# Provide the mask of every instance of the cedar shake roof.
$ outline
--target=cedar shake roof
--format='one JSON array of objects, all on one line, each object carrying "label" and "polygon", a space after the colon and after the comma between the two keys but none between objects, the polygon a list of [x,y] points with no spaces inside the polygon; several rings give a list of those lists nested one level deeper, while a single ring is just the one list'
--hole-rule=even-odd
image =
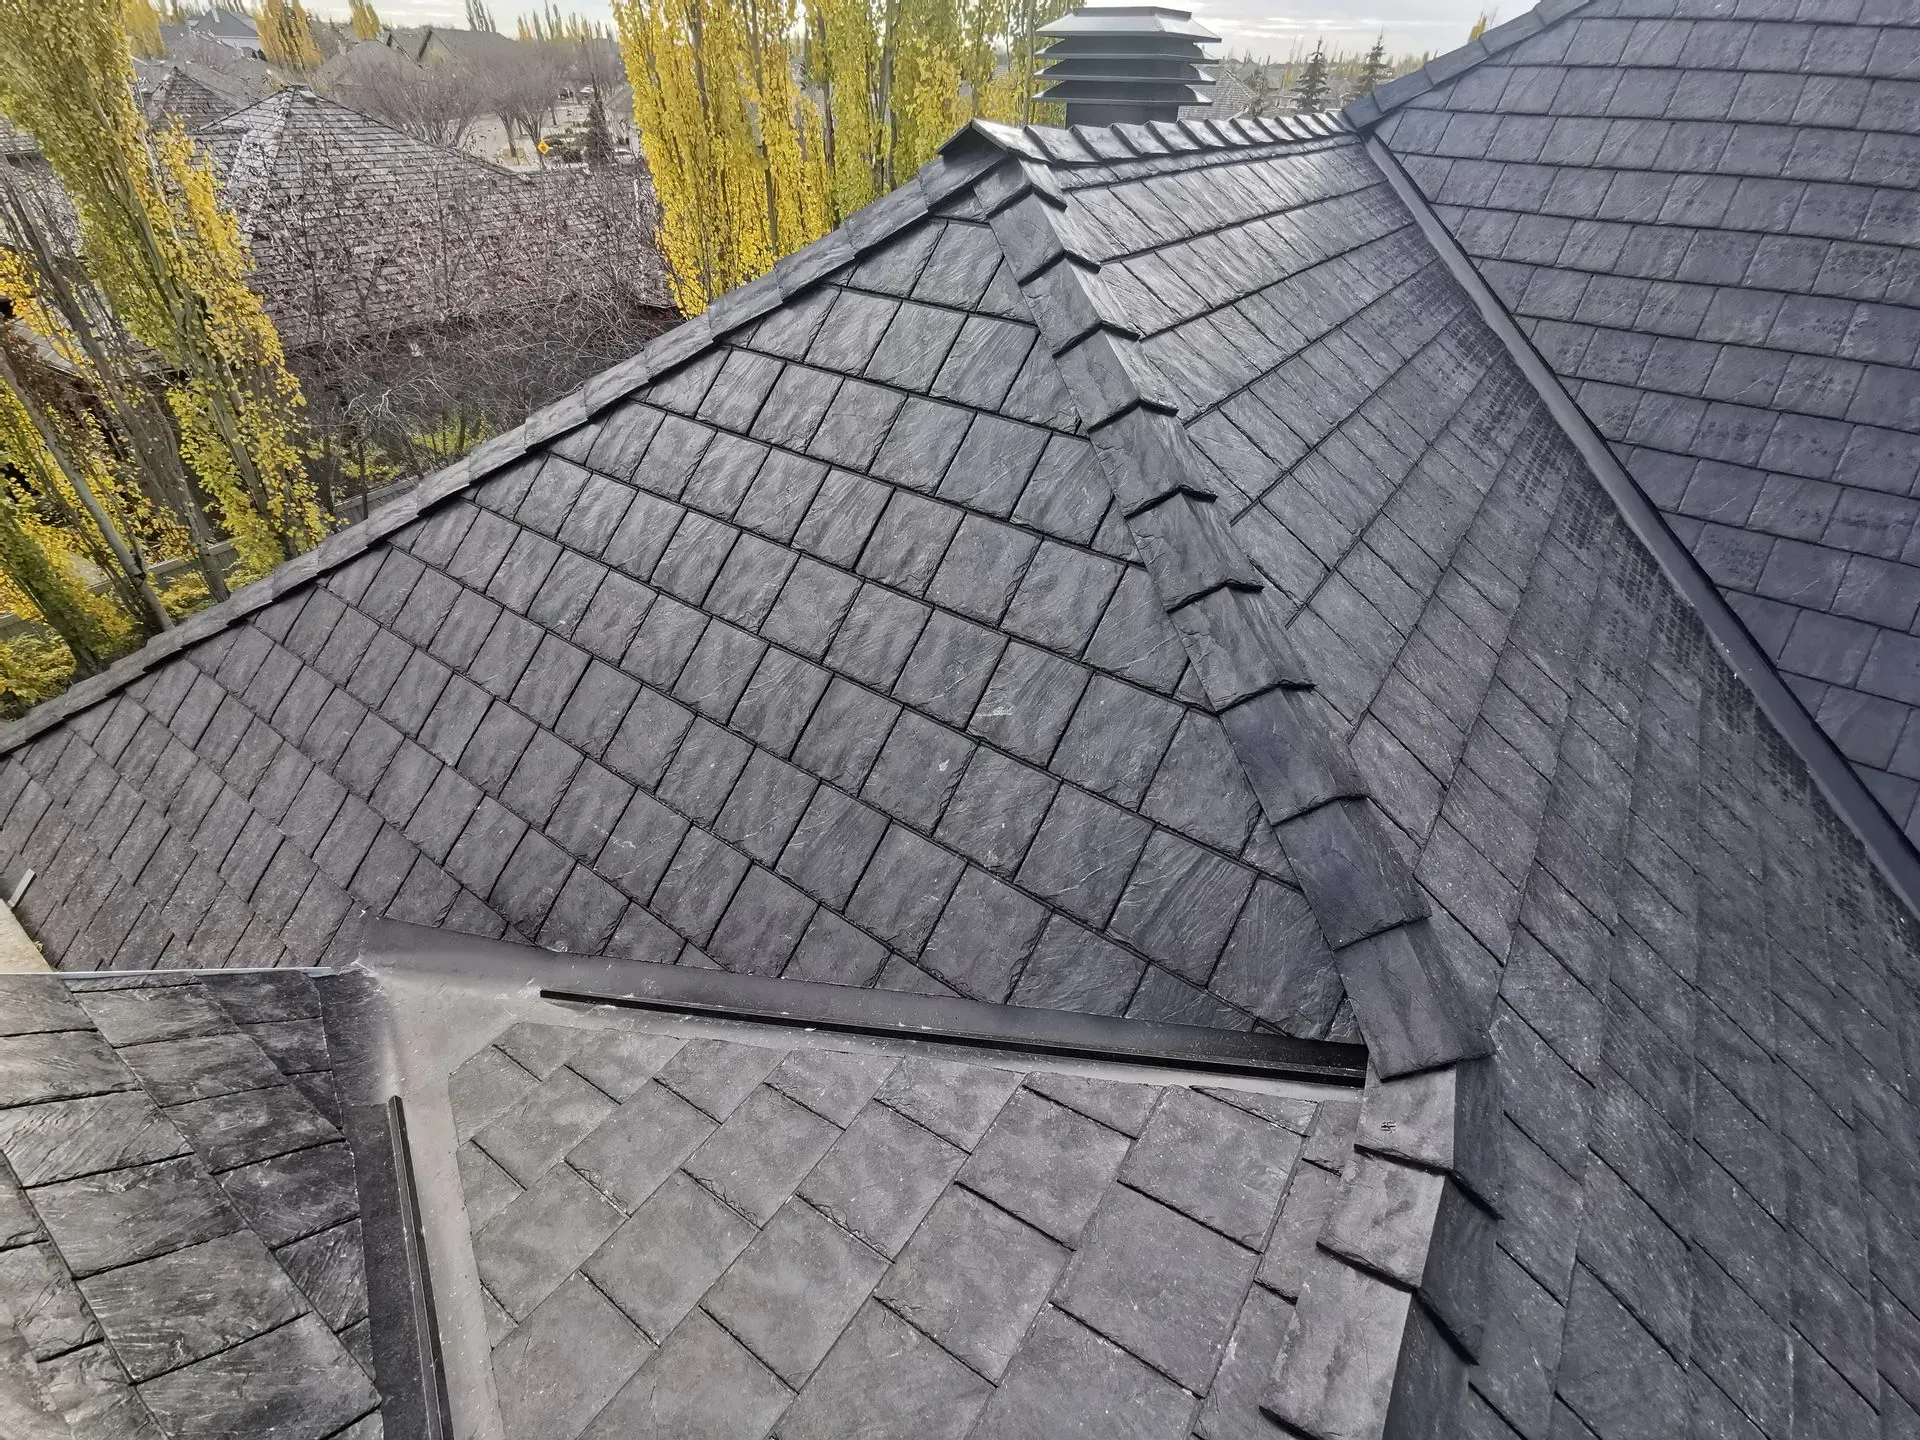
[{"label": "cedar shake roof", "polygon": [[[343,1027],[353,1105],[405,1102],[435,1298],[453,1410],[597,1437],[650,1410],[797,1436],[828,1414],[968,1434],[1282,1435],[1879,1435],[1918,1414],[1915,856],[1653,486],[1475,252],[1466,211],[1430,206],[1418,149],[1397,160],[1391,128],[1440,113],[1420,104],[1612,6],[1548,5],[1339,116],[1063,131],[973,125],[902,189],[399,502],[0,733],[0,867],[34,869],[19,915],[62,968],[325,964],[368,996]],[[982,1098],[962,1139],[913,1109],[909,1050],[929,1040],[968,1044],[940,1085]],[[1146,1124],[1035,1074],[1066,1053],[1155,1094]],[[920,1173],[914,1232],[859,1215],[832,1178],[857,1162],[891,1205],[902,1169]],[[1292,1078],[1306,1111],[1282,1113],[1211,1094],[1190,1070]],[[1019,1244],[1060,1268],[1031,1294],[965,1257]],[[1364,1047],[1367,1071],[1350,1139],[1319,1135]],[[872,1147],[910,1121],[952,1170]],[[774,1078],[788,1067],[847,1074],[811,1101]],[[1257,1207],[1219,1186],[1266,1146]],[[1059,1191],[1090,1154],[1094,1167],[1065,1221]],[[1155,1283],[1114,1284],[1116,1246]],[[1156,1124],[1191,1147],[1169,1172]]]}]

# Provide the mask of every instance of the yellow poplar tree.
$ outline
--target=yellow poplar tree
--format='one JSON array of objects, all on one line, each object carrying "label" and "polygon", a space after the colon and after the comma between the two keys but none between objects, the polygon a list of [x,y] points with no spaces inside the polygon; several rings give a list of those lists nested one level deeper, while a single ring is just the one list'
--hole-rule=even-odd
[{"label": "yellow poplar tree", "polygon": [[150,0],[126,0],[127,30],[133,53],[143,59],[157,59],[166,53],[160,30],[160,17]]},{"label": "yellow poplar tree", "polygon": [[[41,621],[65,642],[74,671],[88,675],[103,667],[135,625],[127,615],[90,590],[80,570],[72,530],[48,521],[43,501],[59,487],[58,470],[19,395],[11,386],[0,382],[0,606],[26,619]],[[20,679],[10,676],[6,688],[16,688]]]},{"label": "yellow poplar tree", "polygon": [[370,0],[350,0],[350,26],[355,37],[360,40],[370,40],[379,38],[384,28],[374,7]]},{"label": "yellow poplar tree", "polygon": [[791,0],[616,0],[615,11],[642,141],[662,210],[659,240],[668,264],[676,301],[686,313],[696,313],[718,295],[765,272],[776,258],[823,234],[827,211],[817,194],[820,168],[801,153],[802,124],[786,34],[792,22]]},{"label": "yellow poplar tree", "polygon": [[177,130],[153,139],[134,104],[122,0],[0,0],[0,112],[33,135],[74,205],[85,268],[127,330],[162,360],[167,403],[181,432],[182,453],[236,547],[244,576],[256,575],[318,541],[327,528],[295,443],[299,390],[285,363],[276,331],[246,281],[251,262],[232,215],[220,207],[212,171]]},{"label": "yellow poplar tree", "polygon": [[308,17],[300,0],[261,0],[255,19],[263,53],[267,61],[303,71],[317,67],[321,60]]}]

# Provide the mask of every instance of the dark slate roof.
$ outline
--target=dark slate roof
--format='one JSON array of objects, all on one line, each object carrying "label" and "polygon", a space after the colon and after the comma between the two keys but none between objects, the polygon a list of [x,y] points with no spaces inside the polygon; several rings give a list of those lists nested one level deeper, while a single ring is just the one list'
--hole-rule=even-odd
[{"label": "dark slate roof", "polygon": [[1084,1011],[1364,1039],[1375,1061],[1357,1125],[1358,1160],[1331,1197],[1260,1403],[1296,1431],[1329,1438],[1466,1410],[1470,1434],[1867,1433],[1916,1407],[1919,976],[1909,915],[1807,766],[1733,669],[1687,595],[1686,556],[1628,517],[1643,495],[1582,449],[1587,424],[1517,342],[1483,281],[1424,238],[1431,214],[1334,121],[1071,131],[973,129],[905,189],[403,502],[4,733],[0,861],[35,867],[22,916],[63,965],[353,955],[363,912],[642,958]]},{"label": "dark slate roof", "polygon": [[[61,964],[110,963],[122,950],[203,964],[351,954],[357,918],[367,912],[594,951],[1236,1027],[1265,1021],[1307,1036],[1354,1034],[1326,941],[1188,652],[1216,608],[1236,625],[1240,601],[1203,568],[1229,564],[1236,586],[1260,580],[1204,534],[1145,537],[1190,606],[1187,638],[1175,627],[978,202],[966,192],[850,264],[817,247],[808,263],[834,273],[612,409],[162,668],[8,759],[10,851],[42,871],[22,913]],[[1244,176],[1243,208],[1326,207],[1326,244],[1342,246],[1359,151],[1304,128],[1218,153]],[[1245,724],[1284,729],[1312,695],[1284,688],[1257,631],[1209,666]],[[1395,926],[1406,888],[1330,870],[1309,880],[1333,897],[1339,947]],[[1177,204],[1195,155],[1133,167]],[[1300,772],[1273,785],[1329,785],[1303,749]],[[1314,823],[1378,825],[1340,802]],[[1157,514],[1207,512],[1186,494]]]},{"label": "dark slate roof", "polygon": [[314,981],[286,972],[86,978],[50,975],[0,975],[0,1407],[12,1435],[74,1437],[336,1436],[373,1440],[380,1435],[354,1161],[343,1139]]},{"label": "dark slate roof", "polygon": [[1915,629],[1920,596],[1920,373],[1915,364],[1920,334],[1920,32],[1906,3],[1686,6],[1666,0],[1596,0],[1514,23],[1479,64],[1470,53],[1381,90],[1377,133],[1401,159],[1512,313],[1897,824],[1920,835],[1920,642]]},{"label": "dark slate roof", "polygon": [[683,1433],[836,1437],[856,1433],[1047,1436],[1248,1432],[1283,1331],[1314,1228],[1301,1220],[1330,1193],[1350,1149],[1356,1103],[1086,1077],[1016,1058],[909,1056],[837,1047],[832,1037],[686,1038],[660,1024],[589,1030],[519,1022],[451,1073],[460,1174],[505,1433],[595,1437]]}]

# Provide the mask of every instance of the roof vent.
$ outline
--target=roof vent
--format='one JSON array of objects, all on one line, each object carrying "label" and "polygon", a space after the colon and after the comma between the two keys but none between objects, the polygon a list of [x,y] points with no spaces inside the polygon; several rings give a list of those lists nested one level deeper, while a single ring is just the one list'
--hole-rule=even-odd
[{"label": "roof vent", "polygon": [[1209,105],[1215,76],[1202,45],[1219,43],[1219,38],[1194,22],[1190,12],[1156,6],[1090,6],[1075,11],[1038,29],[1051,42],[1038,58],[1049,67],[1042,78],[1048,86],[1040,100],[1065,102],[1067,124],[1097,126],[1177,120],[1181,107]]}]

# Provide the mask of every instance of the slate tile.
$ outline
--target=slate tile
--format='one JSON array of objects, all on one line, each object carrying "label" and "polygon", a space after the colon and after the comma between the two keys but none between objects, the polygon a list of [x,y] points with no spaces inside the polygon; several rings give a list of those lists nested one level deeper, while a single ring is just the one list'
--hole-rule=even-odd
[{"label": "slate tile", "polygon": [[73,1435],[131,1440],[160,1440],[161,1432],[104,1341],[38,1363],[39,1375],[48,1398],[66,1418]]},{"label": "slate tile", "polygon": [[811,1047],[789,1051],[765,1083],[837,1126],[845,1126],[855,1118],[898,1063],[894,1057],[880,1054]]},{"label": "slate tile", "polygon": [[1006,641],[992,630],[941,610],[932,613],[892,691],[897,699],[951,725],[964,725],[973,713],[996,668]]},{"label": "slate tile", "polygon": [[888,959],[888,953],[884,945],[856,929],[824,906],[817,909],[782,977],[851,985],[865,985],[875,980]]},{"label": "slate tile", "polygon": [[77,997],[81,1006],[108,1043],[116,1047],[216,1033],[232,1033],[233,1021],[205,992],[194,986],[168,986],[94,992]]},{"label": "slate tile", "polygon": [[218,1181],[250,1227],[270,1247],[282,1246],[357,1216],[359,1207],[352,1157],[344,1143],[316,1146],[222,1173]]},{"label": "slate tile", "polygon": [[780,543],[791,540],[806,514],[829,468],[821,462],[783,451],[773,451],[763,463],[734,514],[735,522]]},{"label": "slate tile", "polygon": [[665,1178],[714,1132],[714,1122],[658,1084],[643,1084],[568,1155],[569,1163],[602,1192],[630,1212],[656,1191]]},{"label": "slate tile", "polygon": [[602,757],[607,767],[627,779],[649,789],[658,784],[694,719],[693,713],[653,690],[643,690],[621,723]]},{"label": "slate tile", "polygon": [[901,711],[899,706],[838,677],[831,681],[803,731],[792,755],[795,763],[830,782],[850,791],[859,790]]},{"label": "slate tile", "polygon": [[1078,702],[1090,676],[1084,669],[1016,641],[1006,649],[972,716],[971,732],[1033,763],[1046,765]]},{"label": "slate tile", "polygon": [[301,1091],[283,1081],[271,1087],[192,1101],[170,1108],[168,1115],[210,1170],[221,1171],[339,1138],[339,1131],[316,1111]]},{"label": "slate tile", "polygon": [[801,1184],[799,1193],[830,1219],[885,1255],[896,1256],[959,1168],[964,1153],[885,1106],[867,1106]]},{"label": "slate tile", "polygon": [[1252,873],[1164,831],[1156,831],[1148,842],[1112,917],[1113,934],[1199,984],[1205,984],[1254,885]]},{"label": "slate tile", "polygon": [[97,1033],[86,1029],[22,1035],[10,1038],[0,1048],[0,1104],[15,1106],[134,1088],[134,1075]]},{"label": "slate tile", "polygon": [[336,1336],[315,1316],[307,1316],[184,1368],[156,1378],[140,1388],[140,1398],[168,1434],[272,1434],[292,1440],[321,1440],[378,1406],[378,1395]]},{"label": "slate tile", "polygon": [[1275,1124],[1188,1090],[1170,1087],[1122,1169],[1121,1178],[1170,1206],[1252,1247],[1262,1247],[1301,1147],[1301,1137]]},{"label": "slate tile", "polygon": [[764,1087],[755,1090],[716,1132],[683,1164],[684,1171],[756,1223],[765,1224],[835,1140],[839,1131],[832,1125],[777,1092]]},{"label": "slate tile", "polygon": [[726,968],[740,972],[775,975],[781,971],[802,938],[817,904],[767,870],[755,866],[746,873],[706,947],[711,957]]},{"label": "slate tile", "polygon": [[1036,1322],[1032,1336],[984,1411],[973,1433],[994,1440],[1036,1434],[1066,1437],[1126,1435],[1143,1439],[1187,1435],[1197,1402],[1175,1385],[1058,1310],[1048,1307]]},{"label": "slate tile", "polygon": [[467,1221],[472,1230],[479,1231],[522,1193],[524,1189],[470,1140],[458,1146],[456,1157]]},{"label": "slate tile", "polygon": [[561,1164],[550,1170],[474,1235],[474,1253],[480,1276],[488,1291],[516,1318],[525,1318],[601,1245],[622,1222],[621,1211],[572,1170]]},{"label": "slate tile", "polygon": [[1079,926],[1060,914],[1050,919],[1018,979],[1010,1001],[1019,1005],[1092,1014],[1119,1015],[1125,1012],[1147,968],[1145,962],[1119,946]]},{"label": "slate tile", "polygon": [[834,907],[844,907],[888,825],[883,815],[824,785],[816,791],[782,855],[778,872],[823,902]]},{"label": "slate tile", "polygon": [[241,1227],[241,1219],[196,1159],[183,1157],[47,1186],[34,1192],[33,1204],[70,1271],[79,1276],[163,1254],[232,1232]]},{"label": "slate tile", "polygon": [[584,1430],[633,1373],[655,1349],[603,1294],[582,1276],[574,1274],[494,1347],[492,1358],[493,1382],[507,1436],[572,1436]]},{"label": "slate tile", "polygon": [[701,824],[712,824],[745,766],[752,748],[738,737],[703,718],[695,721],[655,790],[661,799]]},{"label": "slate tile", "polygon": [[922,966],[968,996],[996,1002],[1004,1000],[1048,917],[1045,909],[1017,891],[981,871],[969,868],[955,885],[919,958]]},{"label": "slate tile", "polygon": [[133,1091],[0,1110],[0,1150],[21,1185],[37,1186],[186,1154],[186,1143],[143,1092]]},{"label": "slate tile", "polygon": [[878,1092],[879,1100],[958,1146],[971,1150],[1020,1083],[1019,1073],[987,1065],[957,1063],[921,1058],[908,1058],[893,1072]]},{"label": "slate tile", "polygon": [[967,515],[955,533],[925,594],[930,601],[986,624],[997,624],[1011,603],[1037,550],[1035,538],[1009,525],[1000,524],[977,515]]},{"label": "slate tile", "polygon": [[561,1067],[529,1089],[514,1105],[475,1133],[475,1139],[487,1153],[522,1185],[531,1185],[576,1144],[589,1135],[613,1114],[616,1103],[572,1071]]},{"label": "slate tile", "polygon": [[657,915],[697,945],[709,941],[728,904],[750,868],[748,861],[697,827],[688,832],[649,904]]},{"label": "slate tile", "polygon": [[1029,1092],[1017,1092],[1000,1112],[962,1171],[962,1182],[1055,1239],[1072,1245],[1128,1152],[1128,1138]]},{"label": "slate tile", "polygon": [[585,1440],[610,1440],[646,1430],[672,1434],[698,1434],[720,1440],[749,1440],[766,1434],[790,1399],[791,1391],[748,1350],[702,1312],[694,1311],[675,1329],[649,1364],[644,1365],[618,1393],[583,1434]]},{"label": "slate tile", "polygon": [[1158,1203],[1121,1188],[1109,1190],[1061,1287],[1057,1303],[1197,1392],[1211,1380],[1259,1258]]},{"label": "slate tile", "polygon": [[461,1140],[467,1139],[522,1098],[537,1083],[537,1078],[496,1048],[489,1046],[474,1054],[454,1069],[449,1077],[448,1086],[456,1133]]},{"label": "slate tile", "polygon": [[584,1265],[585,1273],[650,1336],[666,1336],[754,1236],[753,1226],[706,1190],[683,1175],[671,1173]]},{"label": "slate tile", "polygon": [[115,1352],[136,1383],[223,1350],[296,1318],[308,1306],[256,1235],[242,1231],[97,1275],[81,1283],[82,1292]]},{"label": "slate tile", "polygon": [[828,473],[793,538],[793,545],[832,566],[843,567],[853,566],[874,528],[889,496],[888,488],[847,470],[835,469]]},{"label": "slate tile", "polygon": [[975,418],[939,483],[939,497],[991,516],[1003,518],[1010,514],[1036,468],[1049,436],[1045,431],[982,413]]},{"label": "slate tile", "polygon": [[0,1281],[7,1289],[10,1332],[16,1332],[31,1359],[46,1359],[99,1339],[103,1332],[53,1247],[41,1242],[0,1251]]},{"label": "slate tile", "polygon": [[917,953],[930,933],[964,866],[960,859],[898,825],[892,825],[880,843],[847,906],[847,918],[908,954]]},{"label": "slate tile", "polygon": [[800,1201],[789,1201],[751,1242],[705,1299],[705,1308],[789,1385],[798,1385],[820,1363],[886,1269],[885,1261]]},{"label": "slate tile", "polygon": [[1058,783],[1046,775],[995,751],[977,749],[935,833],[939,840],[1005,876],[1017,869],[1040,825]]},{"label": "slate tile", "polygon": [[776,1049],[708,1039],[689,1040],[658,1072],[658,1081],[711,1118],[724,1122],[753,1090],[779,1063],[784,1052]]},{"label": "slate tile", "polygon": [[840,674],[883,691],[895,684],[930,613],[925,606],[878,585],[866,585],[861,590],[827,653],[826,664]]},{"label": "slate tile", "polygon": [[675,1054],[683,1042],[677,1037],[624,1028],[610,1028],[594,1034],[568,1058],[568,1066],[606,1093],[623,1102],[628,1099]]},{"label": "slate tile", "polygon": [[225,1035],[213,1034],[125,1047],[119,1054],[157,1104],[165,1106],[281,1083],[281,1072],[253,1040],[235,1030]]},{"label": "slate tile", "polygon": [[1022,887],[1096,926],[1106,923],[1124,884],[1149,837],[1149,825],[1134,816],[1068,785],[1059,790],[1017,874]]},{"label": "slate tile", "polygon": [[826,654],[860,587],[857,580],[841,571],[803,556],[791,571],[760,628],[762,637],[815,660]]},{"label": "slate tile", "polygon": [[781,1435],[796,1440],[843,1435],[850,1416],[877,1433],[910,1434],[957,1439],[966,1434],[992,1387],[881,1305],[870,1302],[862,1308],[779,1423]]}]

